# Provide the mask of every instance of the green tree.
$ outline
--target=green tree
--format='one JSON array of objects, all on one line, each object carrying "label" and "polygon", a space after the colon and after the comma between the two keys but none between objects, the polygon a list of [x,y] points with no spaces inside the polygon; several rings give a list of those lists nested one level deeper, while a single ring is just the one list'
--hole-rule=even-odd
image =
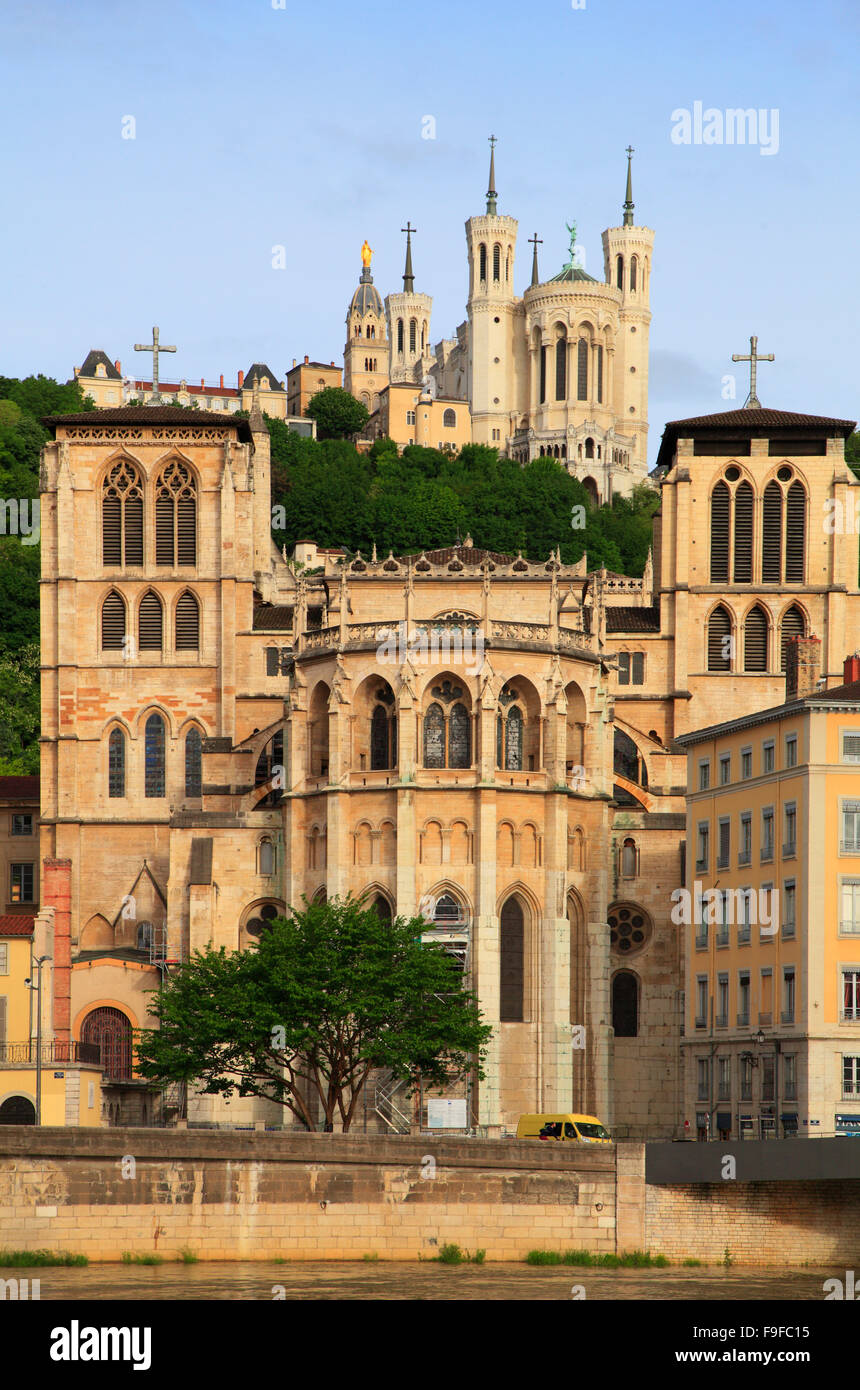
[{"label": "green tree", "polygon": [[40,714],[40,658],[38,641],[26,643],[18,652],[0,652],[0,775],[37,775],[40,767],[39,746]]},{"label": "green tree", "polygon": [[306,416],[316,421],[319,440],[352,438],[363,429],[369,418],[369,413],[364,404],[357,400],[347,391],[339,387],[327,387],[314,394],[305,411]]},{"label": "green tree", "polygon": [[484,1024],[474,996],[464,989],[458,966],[439,946],[420,943],[427,924],[420,918],[385,921],[349,895],[325,904],[310,904],[273,924],[256,947],[234,954],[208,946],[170,974],[151,1008],[161,1027],[143,1032],[138,1044],[139,1072],[152,1080],[193,1082],[206,1094],[257,1096],[284,1106],[310,1129],[317,1127],[306,1096],[318,1098],[328,1130],[338,1118],[347,1132],[372,1069],[385,1068],[415,1084],[419,1073],[429,1085],[443,1086],[480,1067],[492,1029]]}]

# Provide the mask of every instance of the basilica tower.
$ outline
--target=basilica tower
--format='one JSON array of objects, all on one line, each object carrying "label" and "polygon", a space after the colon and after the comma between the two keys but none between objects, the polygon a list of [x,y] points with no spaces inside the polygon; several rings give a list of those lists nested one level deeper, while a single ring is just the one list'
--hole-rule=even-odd
[{"label": "basilica tower", "polygon": [[407,237],[406,255],[402,291],[388,295],[385,300],[390,346],[389,376],[391,384],[422,382],[434,359],[430,347],[430,320],[432,308],[432,296],[415,292],[411,239],[416,230],[408,220],[405,230]]},{"label": "basilica tower", "polygon": [[636,438],[634,457],[644,468],[647,458],[649,331],[650,319],[650,279],[654,234],[650,228],[634,225],[634,205],[632,191],[632,147],[627,148],[627,179],[622,226],[606,229],[602,235],[606,282],[621,292],[621,301],[612,386],[614,409],[617,429]]},{"label": "basilica tower", "polygon": [[514,218],[498,214],[494,155],[495,137],[490,137],[491,149],[490,171],[485,214],[468,219],[466,226],[469,266],[469,346],[468,396],[471,404],[473,440],[478,443],[502,445],[510,432],[512,407],[516,394],[514,351],[515,327],[518,311],[514,293],[514,262],[518,222]]},{"label": "basilica tower", "polygon": [[344,388],[364,403],[370,413],[379,407],[379,393],[388,383],[388,363],[389,347],[386,330],[386,318],[381,298],[374,284],[370,268],[372,250],[366,239],[362,247],[362,270],[359,283],[352,297],[346,316],[347,336],[344,352]]}]

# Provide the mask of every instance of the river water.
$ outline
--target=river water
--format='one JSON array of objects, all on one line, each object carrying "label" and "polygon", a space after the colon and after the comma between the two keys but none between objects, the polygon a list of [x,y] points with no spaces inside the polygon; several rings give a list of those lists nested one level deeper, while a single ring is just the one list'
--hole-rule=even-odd
[{"label": "river water", "polygon": [[788,1271],[772,1268],[739,1270],[720,1267],[598,1270],[573,1267],[535,1267],[517,1264],[441,1266],[434,1263],[318,1262],[239,1262],[154,1266],[95,1265],[85,1268],[31,1268],[0,1271],[0,1276],[39,1278],[41,1300],[224,1300],[257,1301],[284,1297],[288,1300],[490,1300],[550,1301],[572,1299],[574,1286],[582,1286],[587,1300],[608,1301],[633,1300],[739,1300],[822,1301],[824,1279],[843,1276],[845,1271],[827,1268]]}]

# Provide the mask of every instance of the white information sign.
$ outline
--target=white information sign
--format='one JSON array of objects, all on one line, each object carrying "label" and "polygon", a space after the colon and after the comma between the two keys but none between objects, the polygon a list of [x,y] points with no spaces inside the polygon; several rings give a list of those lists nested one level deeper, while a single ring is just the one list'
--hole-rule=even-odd
[{"label": "white information sign", "polygon": [[432,1129],[460,1128],[467,1129],[467,1103],[465,1098],[459,1099],[428,1099],[428,1127]]}]

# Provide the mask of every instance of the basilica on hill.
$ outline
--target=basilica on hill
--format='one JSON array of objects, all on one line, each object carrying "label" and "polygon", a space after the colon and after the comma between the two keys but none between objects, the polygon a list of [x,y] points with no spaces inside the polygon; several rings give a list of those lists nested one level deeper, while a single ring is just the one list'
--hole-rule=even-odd
[{"label": "basilica on hill", "polygon": [[[856,536],[825,529],[819,520],[834,502],[853,517],[859,486],[843,460],[850,421],[761,406],[753,389],[746,407],[667,423],[651,478],[662,494],[649,560],[642,578],[562,564],[557,552],[531,559],[487,551],[468,537],[433,552],[355,555],[298,536],[289,555],[272,542],[269,439],[255,382],[250,417],[157,405],[111,407],[52,418],[42,461],[42,696],[41,905],[35,933],[52,961],[45,980],[46,1026],[58,1042],[101,1043],[106,1118],[113,1123],[181,1119],[191,1125],[280,1124],[284,1116],[266,1102],[155,1092],[134,1074],[133,1040],[160,980],[205,943],[248,949],[291,904],[355,892],[384,914],[411,915],[431,903],[426,936],[457,956],[494,1032],[484,1078],[466,1088],[467,1124],[491,1135],[514,1129],[520,1112],[594,1112],[622,1138],[673,1137],[684,1131],[682,1037],[687,942],[671,916],[672,892],[684,882],[686,758],[679,735],[782,702],[790,658],[806,682],[840,683],[843,657],[860,643]],[[606,497],[646,475],[648,302],[652,232],[634,225],[630,177],[622,227],[605,231],[606,281],[593,281],[573,263],[545,282],[536,269],[522,299],[512,291],[517,223],[497,211],[493,162],[486,211],[468,220],[469,314],[456,339],[430,348],[430,299],[414,292],[409,223],[404,291],[381,300],[371,278],[370,246],[347,318],[346,382],[381,419],[394,391],[420,397],[434,444],[446,411],[468,410],[469,436],[525,458],[548,452]],[[358,1127],[396,1131],[428,1118],[385,1074],[376,1078]],[[391,648],[391,630],[425,634],[426,643]]]}]

